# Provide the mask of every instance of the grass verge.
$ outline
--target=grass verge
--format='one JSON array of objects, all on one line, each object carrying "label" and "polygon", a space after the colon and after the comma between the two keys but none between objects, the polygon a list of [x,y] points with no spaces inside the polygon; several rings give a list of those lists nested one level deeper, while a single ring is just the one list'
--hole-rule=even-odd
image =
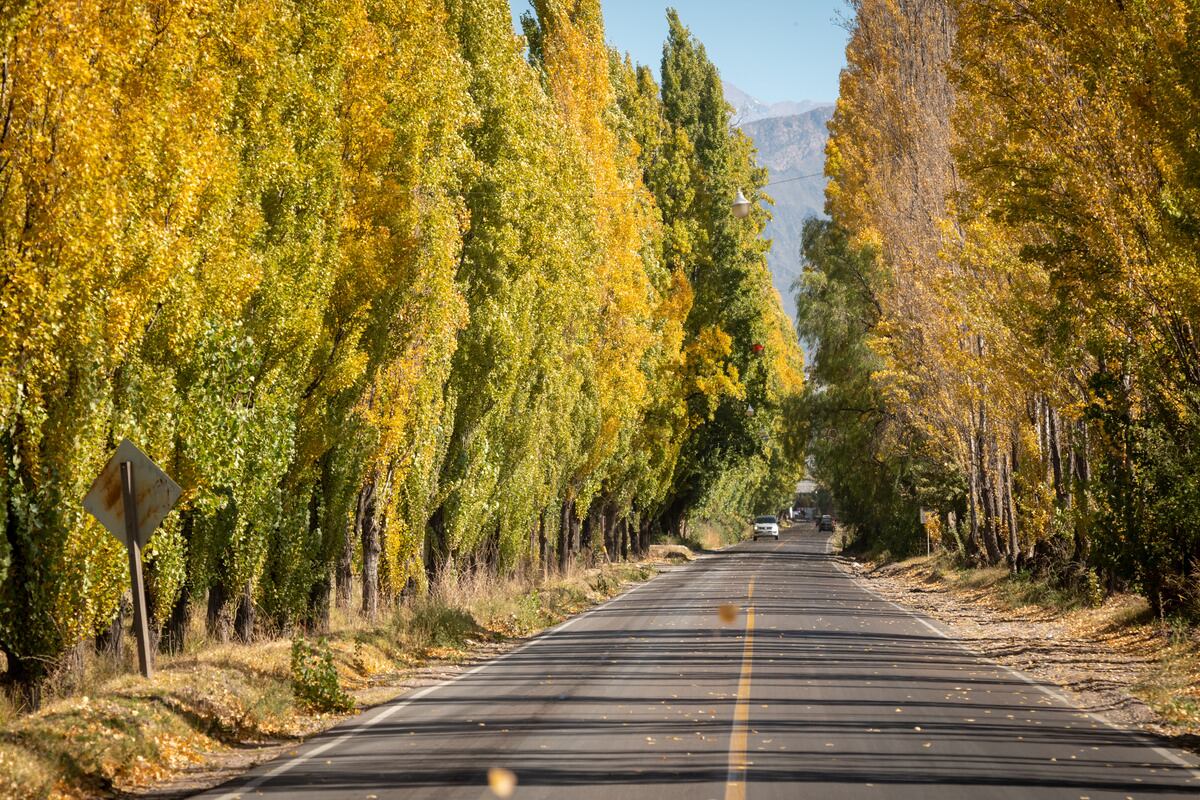
[{"label": "grass verge", "polygon": [[697,551],[715,550],[738,542],[747,538],[751,530],[745,519],[732,516],[724,516],[717,518],[703,519],[689,522],[686,537],[670,536],[663,540],[669,544],[681,545]]},{"label": "grass verge", "polygon": [[[235,748],[278,741],[300,740],[336,723],[345,715],[308,712],[293,692],[293,644],[286,639],[248,645],[200,643],[186,654],[159,657],[157,674],[147,682],[95,656],[77,694],[57,699],[34,714],[19,714],[9,702],[0,700],[0,798],[87,798],[123,795],[156,785]],[[426,595],[399,603],[386,618],[373,625],[343,615],[335,619],[325,643],[337,676],[336,688],[347,692],[361,708],[395,696],[400,681],[415,669],[432,663],[466,661],[484,645],[531,635],[616,594],[632,582],[644,581],[657,572],[652,564],[610,564],[541,581],[487,575],[447,576]]]}]

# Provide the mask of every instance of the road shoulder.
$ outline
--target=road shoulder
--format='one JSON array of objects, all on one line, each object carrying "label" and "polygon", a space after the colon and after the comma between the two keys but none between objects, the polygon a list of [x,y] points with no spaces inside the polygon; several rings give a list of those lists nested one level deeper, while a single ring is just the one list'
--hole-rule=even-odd
[{"label": "road shoulder", "polygon": [[1182,694],[1186,703],[1188,694],[1200,685],[1192,645],[1175,643],[1156,623],[1142,621],[1136,600],[1127,596],[1112,599],[1099,608],[1064,612],[1034,605],[1012,608],[985,587],[961,586],[943,578],[933,559],[915,559],[897,564],[877,565],[839,557],[841,567],[883,598],[910,611],[934,619],[946,633],[980,655],[1043,684],[1059,687],[1071,703],[1117,726],[1142,731],[1167,746],[1200,754],[1200,726],[1191,719],[1192,707],[1153,702],[1167,693],[1171,700]]}]

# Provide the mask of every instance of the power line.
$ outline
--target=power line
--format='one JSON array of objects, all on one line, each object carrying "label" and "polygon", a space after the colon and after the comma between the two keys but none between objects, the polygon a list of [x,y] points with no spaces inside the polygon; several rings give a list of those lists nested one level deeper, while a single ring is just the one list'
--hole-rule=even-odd
[{"label": "power line", "polygon": [[780,184],[796,181],[819,176],[824,176],[824,172],[818,172],[805,175],[770,182],[761,188],[766,188]]}]

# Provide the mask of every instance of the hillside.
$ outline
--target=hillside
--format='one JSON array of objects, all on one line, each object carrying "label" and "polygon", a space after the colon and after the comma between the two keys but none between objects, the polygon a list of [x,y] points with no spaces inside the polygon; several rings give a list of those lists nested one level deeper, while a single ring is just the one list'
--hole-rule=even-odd
[{"label": "hillside", "polygon": [[784,299],[784,308],[794,318],[795,304],[790,285],[800,273],[800,240],[803,221],[809,217],[823,215],[825,179],[821,176],[799,180],[788,180],[823,171],[824,149],[828,134],[826,125],[832,114],[833,105],[823,105],[802,113],[765,118],[741,124],[741,128],[756,143],[759,163],[770,168],[771,187],[766,191],[774,200],[773,219],[764,232],[773,242],[768,261],[775,285]]}]

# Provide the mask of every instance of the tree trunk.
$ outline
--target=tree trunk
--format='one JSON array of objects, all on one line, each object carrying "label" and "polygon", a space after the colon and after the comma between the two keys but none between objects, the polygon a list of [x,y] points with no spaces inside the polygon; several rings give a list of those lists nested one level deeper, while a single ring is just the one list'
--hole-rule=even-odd
[{"label": "tree trunk", "polygon": [[[392,574],[397,565],[390,562],[385,555],[388,551],[389,520],[387,516],[387,505],[386,498],[391,496],[396,467],[390,466],[385,474],[382,490],[377,490],[375,502],[376,510],[375,518],[376,536],[380,553],[377,559],[379,565],[376,586],[380,602],[385,605],[396,599],[395,587],[399,582],[398,576]],[[497,546],[497,558],[499,553]]]},{"label": "tree trunk", "polygon": [[248,644],[253,642],[255,631],[256,608],[254,602],[252,585],[248,582],[243,588],[238,603],[234,624],[235,634],[240,642]]},{"label": "tree trunk", "polygon": [[[981,550],[981,541],[979,513],[979,497],[977,457],[977,438],[973,430],[968,438],[970,466],[968,470],[969,498],[968,508],[969,520],[968,555],[973,557]],[[971,412],[972,428],[974,428],[974,411]]]},{"label": "tree trunk", "polygon": [[331,575],[327,571],[321,580],[317,581],[311,586],[308,601],[308,612],[307,627],[310,633],[323,634],[329,631],[332,586]]},{"label": "tree trunk", "polygon": [[1073,560],[1081,562],[1086,561],[1089,549],[1085,527],[1089,504],[1087,494],[1090,477],[1088,457],[1088,431],[1086,422],[1080,420],[1075,427],[1075,434],[1069,438],[1078,442],[1072,441],[1072,493],[1076,499],[1077,506],[1081,513],[1077,514],[1074,535],[1074,549]]},{"label": "tree trunk", "polygon": [[430,517],[427,527],[427,535],[425,539],[425,567],[427,579],[431,583],[437,579],[437,575],[448,554],[446,553],[445,530],[445,507],[439,506]]},{"label": "tree trunk", "polygon": [[[28,537],[17,534],[25,524],[10,493],[4,500],[5,531],[9,532],[8,570],[4,584],[10,611],[20,617],[35,607],[36,576],[31,574],[34,561],[28,556],[28,548],[33,545]],[[42,699],[42,684],[45,679],[45,662],[34,654],[21,656],[8,649],[0,640],[0,651],[6,656],[7,668],[2,677],[20,703],[31,709],[38,709]],[[18,475],[14,476],[21,484],[28,496],[34,496],[34,479],[31,460],[17,457],[17,443],[24,427],[20,414],[14,416],[13,426],[0,436],[0,449],[6,469],[13,469]]]},{"label": "tree trunk", "polygon": [[571,504],[570,500],[564,500],[561,506],[559,517],[558,550],[558,569],[560,574],[566,572],[569,563],[570,551],[570,512]]},{"label": "tree trunk", "polygon": [[1056,500],[1059,506],[1070,506],[1070,495],[1065,486],[1060,442],[1057,421],[1057,414],[1054,409],[1047,407],[1048,438],[1053,484]]},{"label": "tree trunk", "polygon": [[185,584],[171,609],[171,613],[163,629],[160,645],[160,650],[166,653],[177,654],[183,652],[186,644],[186,638],[191,616],[190,588]]},{"label": "tree trunk", "polygon": [[570,551],[571,563],[575,563],[582,549],[581,544],[581,530],[582,526],[578,514],[577,503],[573,499],[569,509],[568,518]]},{"label": "tree trunk", "polygon": [[543,510],[539,515],[537,537],[538,535],[539,563],[543,578],[548,577],[549,573],[550,562],[549,543],[546,528],[546,512]]},{"label": "tree trunk", "polygon": [[993,516],[997,538],[997,548],[1002,560],[1007,555],[1008,545],[1008,537],[1006,529],[1007,519],[1005,512],[1006,505],[1005,494],[1005,478],[1007,453],[1002,454],[998,440],[993,435],[990,445],[990,471],[993,482],[992,493],[994,505]]},{"label": "tree trunk", "polygon": [[40,708],[43,698],[43,691],[46,678],[44,661],[36,658],[23,658],[0,645],[0,651],[4,654],[7,664],[7,669],[0,677],[0,681],[21,710],[35,711]]},{"label": "tree trunk", "polygon": [[95,650],[117,661],[123,660],[124,652],[125,614],[132,610],[132,603],[124,592],[118,600],[118,606],[113,619],[95,638]]},{"label": "tree trunk", "polygon": [[978,474],[977,481],[980,493],[980,498],[983,515],[981,522],[981,532],[989,566],[999,563],[1000,556],[997,532],[998,503],[995,494],[994,476],[990,474],[988,468],[992,453],[989,439],[985,438],[986,422],[986,415],[981,402],[980,411],[980,424],[977,436]]},{"label": "tree trunk", "polygon": [[598,519],[599,541],[599,550],[603,562],[608,562],[610,559],[610,512],[611,504],[606,503],[601,507]]},{"label": "tree trunk", "polygon": [[379,562],[382,549],[381,545],[376,502],[377,476],[373,475],[360,491],[356,517],[361,538],[362,554],[362,595],[361,612],[370,620],[375,619],[378,613],[379,599]]},{"label": "tree trunk", "polygon": [[352,602],[352,586],[353,576],[352,569],[355,544],[355,530],[352,522],[347,520],[342,523],[343,545],[340,552],[336,566],[335,580],[336,584],[336,604],[339,608],[348,609]]},{"label": "tree trunk", "polygon": [[615,543],[616,511],[616,506],[610,503],[606,508],[602,517],[602,524],[604,539],[604,548],[606,560],[613,561],[616,550]]},{"label": "tree trunk", "polygon": [[[305,616],[302,623],[308,631],[326,631],[328,627],[333,576],[336,565],[330,565],[310,584],[305,606]],[[308,521],[308,540],[321,548],[323,552],[328,552],[328,545],[332,531],[322,531],[322,513],[325,505],[323,501],[329,492],[328,488],[332,482],[330,454],[328,452],[320,459],[321,475],[314,483],[310,495]]]},{"label": "tree trunk", "polygon": [[534,566],[540,565],[539,526],[535,524],[530,527],[529,531],[528,564],[528,574],[532,574]]},{"label": "tree trunk", "polygon": [[206,625],[209,637],[223,644],[230,640],[232,633],[232,623],[228,593],[224,584],[219,580],[209,588],[206,615]]},{"label": "tree trunk", "polygon": [[1019,535],[1016,514],[1015,501],[1013,495],[1013,474],[1018,467],[1018,451],[1016,439],[1014,435],[1011,451],[1011,456],[1003,462],[1004,476],[1003,474],[1009,542],[1009,558],[1011,570],[1016,573],[1020,554]]},{"label": "tree trunk", "polygon": [[600,540],[602,546],[603,502],[599,498],[593,502],[584,521],[581,537],[581,548],[585,555],[589,565],[593,563],[596,547],[597,533],[598,529],[601,534]]},{"label": "tree trunk", "polygon": [[[190,623],[192,586],[191,581],[185,575],[185,580],[172,606],[172,610],[160,633],[159,648],[162,652],[176,654],[182,652],[185,646],[188,629]],[[186,546],[191,544],[193,538],[196,515],[195,511],[189,509],[183,513],[181,524],[181,532]]]}]

